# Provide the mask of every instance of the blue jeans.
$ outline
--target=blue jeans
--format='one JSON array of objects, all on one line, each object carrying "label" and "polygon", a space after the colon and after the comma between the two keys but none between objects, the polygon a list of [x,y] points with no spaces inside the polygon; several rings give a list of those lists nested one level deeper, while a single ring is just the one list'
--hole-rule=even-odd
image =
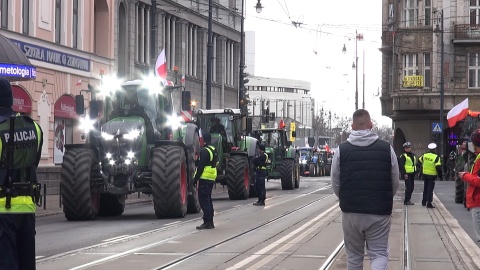
[{"label": "blue jeans", "polygon": [[212,196],[211,198],[212,191],[215,181],[209,180],[199,179],[199,190],[198,192],[199,196],[199,200],[200,206],[203,212],[203,218],[204,222],[212,222],[213,224],[214,208],[213,210]]}]

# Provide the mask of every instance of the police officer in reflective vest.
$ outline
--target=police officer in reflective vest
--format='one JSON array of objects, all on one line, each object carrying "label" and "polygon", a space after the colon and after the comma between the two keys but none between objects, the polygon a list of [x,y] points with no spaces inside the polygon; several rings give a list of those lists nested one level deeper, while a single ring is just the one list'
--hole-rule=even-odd
[{"label": "police officer in reflective vest", "polygon": [[36,178],[36,169],[40,160],[42,144],[42,129],[30,117],[15,115],[12,109],[13,97],[11,86],[8,80],[0,77],[0,248],[0,269],[26,269],[30,270],[35,269],[35,218],[36,204],[39,200],[40,188]]},{"label": "police officer in reflective vest", "polygon": [[427,146],[430,151],[420,156],[419,161],[422,165],[422,171],[424,183],[423,197],[422,202],[422,206],[426,206],[428,208],[436,208],[432,204],[433,196],[433,192],[435,185],[435,181],[438,175],[439,179],[443,179],[441,160],[439,156],[435,154],[435,150],[437,146],[435,143],[431,143]]},{"label": "police officer in reflective vest", "polygon": [[265,145],[259,143],[258,147],[259,155],[252,160],[252,162],[254,165],[256,169],[256,189],[258,198],[257,202],[253,203],[253,205],[259,206],[263,206],[265,205],[266,195],[265,180],[266,176],[266,164],[268,161],[268,156],[265,152]]},{"label": "police officer in reflective vest", "polygon": [[417,165],[417,159],[415,155],[411,151],[411,142],[406,142],[403,144],[404,152],[399,158],[400,176],[404,179],[405,183],[406,191],[405,189],[404,205],[414,205],[414,203],[410,201],[414,188],[414,183],[415,175],[417,171],[416,169]]},{"label": "police officer in reflective vest", "polygon": [[217,177],[217,171],[216,166],[218,159],[218,155],[216,149],[211,143],[211,135],[207,133],[203,135],[204,146],[200,152],[200,156],[198,161],[197,170],[194,179],[195,184],[198,180],[199,203],[203,212],[203,219],[204,223],[201,225],[196,227],[198,230],[215,228],[213,220],[214,212],[211,195],[214,184]]}]

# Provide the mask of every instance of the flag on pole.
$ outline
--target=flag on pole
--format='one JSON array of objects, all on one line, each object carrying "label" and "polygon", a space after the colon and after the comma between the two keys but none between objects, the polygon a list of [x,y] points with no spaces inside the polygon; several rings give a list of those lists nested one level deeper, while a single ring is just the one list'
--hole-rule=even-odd
[{"label": "flag on pole", "polygon": [[80,79],[76,82],[75,86],[81,86],[82,82],[82,80]]},{"label": "flag on pole", "polygon": [[449,127],[454,127],[457,122],[462,120],[465,119],[468,113],[469,109],[468,98],[467,98],[459,104],[455,106],[448,112],[447,117]]},{"label": "flag on pole", "polygon": [[363,34],[359,33],[357,33],[356,38],[358,41],[363,41]]},{"label": "flag on pole", "polygon": [[180,81],[183,85],[185,82],[185,74],[183,74]]},{"label": "flag on pole", "polygon": [[167,67],[166,62],[165,49],[163,49],[157,59],[155,66],[155,68],[157,75],[163,79],[166,79],[167,77]]}]

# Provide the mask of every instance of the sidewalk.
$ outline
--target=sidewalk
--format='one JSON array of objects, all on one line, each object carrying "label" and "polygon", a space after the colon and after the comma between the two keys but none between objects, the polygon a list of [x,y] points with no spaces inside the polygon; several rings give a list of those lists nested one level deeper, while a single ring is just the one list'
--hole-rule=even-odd
[{"label": "sidewalk", "polygon": [[[63,214],[63,210],[61,202],[61,197],[58,193],[54,195],[46,195],[45,201],[42,194],[42,206],[37,206],[36,217],[41,217],[53,215]],[[138,193],[135,193],[128,195],[125,203],[126,205],[141,204],[151,203],[153,198],[151,195],[149,195]],[[222,187],[222,184],[217,184],[216,188],[213,189],[212,194],[217,194],[227,192],[227,187]]]}]

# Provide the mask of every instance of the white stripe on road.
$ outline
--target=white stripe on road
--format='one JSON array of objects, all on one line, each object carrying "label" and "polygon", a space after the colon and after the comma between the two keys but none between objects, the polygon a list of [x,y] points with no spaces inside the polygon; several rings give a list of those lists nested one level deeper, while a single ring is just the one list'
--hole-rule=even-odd
[{"label": "white stripe on road", "polygon": [[[259,251],[255,254],[243,260],[231,267],[226,269],[229,270],[239,269],[263,255],[267,252],[275,248],[304,230],[308,227],[313,223],[320,219],[330,212],[336,208],[338,212],[338,205],[336,202],[334,205],[311,220],[295,230],[269,245]],[[255,265],[259,264],[263,265],[267,263],[274,258],[275,258],[276,254],[274,255],[270,255]],[[286,246],[290,247],[294,241],[292,241],[285,245]],[[302,233],[299,237],[303,237],[307,236]]]}]

